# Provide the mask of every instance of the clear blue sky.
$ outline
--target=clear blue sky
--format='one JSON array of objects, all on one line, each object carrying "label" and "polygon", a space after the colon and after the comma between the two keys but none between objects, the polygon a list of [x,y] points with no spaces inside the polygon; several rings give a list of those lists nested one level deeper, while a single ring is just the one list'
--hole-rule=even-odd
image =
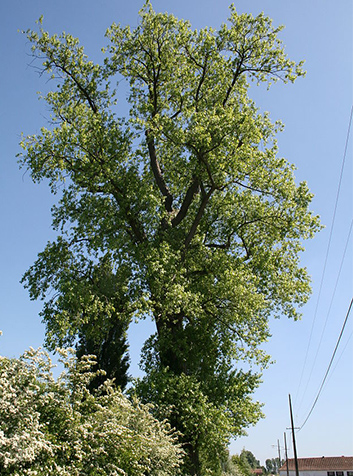
[{"label": "clear blue sky", "polygon": [[[313,296],[303,310],[303,320],[295,323],[285,318],[272,322],[272,338],[266,346],[276,362],[263,376],[263,383],[255,397],[263,402],[266,418],[248,432],[248,436],[231,443],[231,453],[240,452],[244,446],[263,462],[277,456],[277,438],[283,444],[283,433],[289,425],[288,394],[292,395],[296,426],[303,423],[320,386],[340,332],[352,295],[352,238],[347,250],[334,296],[333,295],[352,218],[352,133],[348,145],[330,250],[321,292],[318,298],[340,175],[352,102],[352,0],[299,0],[295,1],[271,0],[236,0],[237,11],[257,14],[262,11],[273,18],[275,25],[284,24],[286,28],[281,35],[290,58],[296,60],[306,59],[307,76],[293,85],[275,85],[270,91],[254,90],[253,97],[262,110],[268,110],[273,120],[281,119],[287,127],[279,137],[279,153],[297,166],[297,180],[306,180],[315,196],[311,209],[321,216],[326,229],[307,245],[302,260],[313,278]],[[54,34],[64,30],[78,36],[91,58],[100,61],[100,48],[105,45],[104,31],[113,21],[136,26],[143,0],[122,1],[118,0],[12,0],[0,2],[0,62],[1,66],[0,111],[1,150],[0,163],[0,328],[3,332],[0,342],[0,353],[9,357],[17,356],[30,346],[41,346],[44,336],[44,329],[38,316],[42,303],[30,301],[27,293],[19,283],[22,274],[33,262],[48,240],[52,239],[50,209],[54,200],[45,185],[33,185],[26,171],[19,171],[15,156],[19,151],[20,133],[36,133],[49,115],[44,103],[37,100],[36,91],[48,88],[46,82],[30,67],[29,44],[17,30],[32,27],[40,15],[44,13],[44,27]],[[350,315],[335,361],[313,413],[302,430],[297,433],[298,457],[353,455],[353,315]],[[228,0],[155,0],[153,4],[156,11],[167,11],[181,18],[188,18],[196,29],[205,26],[218,27],[228,16]],[[148,322],[132,326],[131,339],[132,374],[138,372],[139,347],[149,329]],[[286,437],[292,454],[289,432]]]}]

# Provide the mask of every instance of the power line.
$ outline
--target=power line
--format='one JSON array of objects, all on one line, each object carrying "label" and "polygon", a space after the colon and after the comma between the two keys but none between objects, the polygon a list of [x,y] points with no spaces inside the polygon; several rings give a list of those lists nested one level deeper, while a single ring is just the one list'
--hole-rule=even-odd
[{"label": "power line", "polygon": [[[328,244],[323,268],[319,290],[312,324],[309,339],[299,383],[295,401],[297,400],[298,395],[302,381],[307,361],[309,350],[311,343],[316,319],[321,295],[324,279],[326,272],[326,268],[330,249],[336,215],[342,180],[345,163],[348,147],[353,114],[353,105],[351,108],[350,116],[345,145],[341,169],[338,187],[336,197],[333,216],[330,231]],[[304,394],[302,399],[303,401]]]},{"label": "power line", "polygon": [[338,358],[334,367],[333,368],[331,373],[327,381],[328,382],[329,382],[332,375],[335,371],[335,370],[341,359],[347,347],[350,342],[350,338],[351,339],[353,335],[353,330],[347,339],[347,340],[344,347],[341,352],[341,353]]},{"label": "power line", "polygon": [[304,426],[308,420],[317,402],[322,390],[327,377],[334,359],[336,353],[340,342],[347,322],[353,303],[353,299],[352,297],[345,319],[338,339],[333,353],[329,364],[322,382],[317,395],[311,408],[304,422],[298,431],[300,431]]},{"label": "power line", "polygon": [[[346,255],[347,250],[350,243],[350,238],[353,226],[353,219],[352,219],[348,233],[345,246],[338,273],[335,284],[330,303],[323,329],[320,340],[317,353],[319,350],[322,342],[322,340],[327,323],[332,307],[335,295],[337,290],[338,284],[342,270]],[[317,354],[316,355],[315,359],[316,361]]]},{"label": "power line", "polygon": [[349,243],[350,243],[350,238],[353,226],[353,221],[352,219],[346,242],[338,273],[335,284],[330,303],[328,311],[326,317],[323,329],[321,333],[320,340],[318,346],[313,363],[311,369],[303,395],[302,399],[299,405],[298,410],[300,408],[308,387],[316,362],[322,342],[323,338],[326,328],[328,320],[332,307],[338,284],[345,258]]}]

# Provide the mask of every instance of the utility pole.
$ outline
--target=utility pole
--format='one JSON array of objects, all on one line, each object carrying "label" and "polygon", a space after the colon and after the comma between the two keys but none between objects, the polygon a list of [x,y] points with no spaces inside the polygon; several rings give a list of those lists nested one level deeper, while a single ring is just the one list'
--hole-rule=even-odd
[{"label": "utility pole", "polygon": [[298,460],[297,456],[296,445],[294,427],[293,417],[291,400],[291,396],[289,393],[289,404],[290,408],[291,426],[292,432],[293,446],[294,454],[295,466],[296,476],[299,476]]},{"label": "utility pole", "polygon": [[287,476],[289,476],[289,472],[288,459],[287,444],[286,439],[286,432],[284,432],[284,436],[285,450],[286,466],[286,468]]},{"label": "utility pole", "polygon": [[279,475],[279,469],[281,466],[281,458],[280,447],[279,440],[277,440],[278,451],[279,459],[278,473]]}]

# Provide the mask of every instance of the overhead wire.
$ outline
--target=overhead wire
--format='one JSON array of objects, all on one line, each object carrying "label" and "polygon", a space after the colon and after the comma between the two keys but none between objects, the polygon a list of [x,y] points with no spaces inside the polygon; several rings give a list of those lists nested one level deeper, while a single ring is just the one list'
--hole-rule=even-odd
[{"label": "overhead wire", "polygon": [[[309,339],[305,355],[304,362],[302,369],[297,391],[296,393],[295,400],[296,402],[299,393],[305,370],[312,339],[320,301],[326,270],[330,248],[331,248],[331,244],[338,203],[341,187],[348,146],[351,128],[353,113],[353,105],[351,109],[349,122],[346,139],[342,163],[338,187],[336,197],[333,215],[331,225],[328,243],[326,253],[319,289],[313,320],[310,332]],[[302,400],[304,399],[305,391],[303,394]]]},{"label": "overhead wire", "polygon": [[332,371],[329,376],[327,381],[329,382],[331,377],[335,371],[335,370],[341,359],[353,335],[353,331],[352,331],[348,338],[342,351],[337,360],[335,365],[332,370]]},{"label": "overhead wire", "polygon": [[350,238],[353,226],[353,219],[352,219],[345,246],[338,273],[333,291],[330,303],[328,310],[323,328],[321,334],[319,343],[311,369],[303,395],[302,399],[298,407],[298,412],[300,408],[308,387],[316,362],[322,342],[323,338],[326,328],[328,320],[332,307],[335,295],[337,290],[338,284],[342,270],[345,259],[348,246],[350,242]]},{"label": "overhead wire", "polygon": [[310,417],[316,405],[326,380],[331,367],[338,348],[340,342],[351,310],[352,308],[353,303],[353,299],[352,297],[349,307],[339,336],[334,350],[330,361],[324,377],[321,384],[315,399],[309,412],[305,420],[298,430],[299,431],[303,428]]}]

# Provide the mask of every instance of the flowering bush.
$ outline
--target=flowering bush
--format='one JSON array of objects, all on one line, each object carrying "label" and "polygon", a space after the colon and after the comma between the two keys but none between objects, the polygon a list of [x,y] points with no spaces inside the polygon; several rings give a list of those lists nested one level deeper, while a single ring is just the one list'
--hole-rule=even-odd
[{"label": "flowering bush", "polygon": [[0,475],[5,476],[48,476],[97,476],[102,475],[115,476],[122,475],[135,476],[140,475],[157,476],[178,475],[183,452],[177,442],[177,437],[166,423],[157,421],[151,414],[148,406],[142,405],[136,400],[129,401],[108,379],[94,394],[88,390],[88,384],[98,373],[91,370],[94,363],[94,356],[86,356],[78,360],[68,351],[59,351],[65,369],[57,380],[53,377],[51,360],[45,352],[31,349],[18,359],[0,358]]}]

